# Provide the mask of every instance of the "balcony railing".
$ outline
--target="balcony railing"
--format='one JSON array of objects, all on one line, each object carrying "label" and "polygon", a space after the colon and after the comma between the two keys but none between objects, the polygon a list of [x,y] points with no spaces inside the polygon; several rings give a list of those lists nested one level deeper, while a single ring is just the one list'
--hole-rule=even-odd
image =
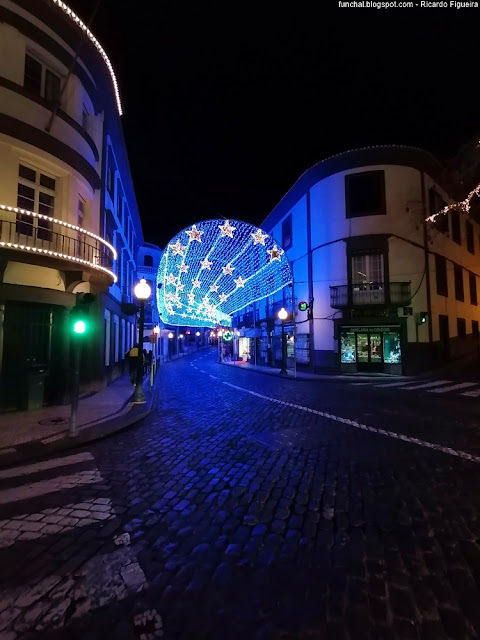
[{"label": "balcony railing", "polygon": [[0,220],[0,247],[4,247],[51,257],[68,260],[74,263],[87,265],[107,273],[117,280],[112,270],[113,266],[114,252],[113,248],[97,236],[83,229],[53,219],[33,215],[29,212],[22,215],[18,209],[17,220]]},{"label": "balcony railing", "polygon": [[330,306],[333,308],[342,308],[381,305],[394,306],[407,306],[411,301],[410,282],[371,282],[367,283],[333,286],[330,287],[330,293],[331,299]]}]

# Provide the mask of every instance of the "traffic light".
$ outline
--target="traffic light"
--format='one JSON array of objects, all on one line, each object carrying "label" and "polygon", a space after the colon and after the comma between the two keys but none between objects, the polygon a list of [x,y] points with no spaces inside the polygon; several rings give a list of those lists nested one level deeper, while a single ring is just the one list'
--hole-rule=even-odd
[{"label": "traffic light", "polygon": [[428,312],[420,312],[419,316],[420,324],[423,324],[427,322],[428,320]]},{"label": "traffic light", "polygon": [[71,309],[70,316],[71,321],[70,323],[72,332],[77,335],[83,335],[88,332],[90,323],[89,318],[89,311],[90,305],[95,301],[95,295],[88,293],[84,293],[80,294],[77,294],[76,306]]}]

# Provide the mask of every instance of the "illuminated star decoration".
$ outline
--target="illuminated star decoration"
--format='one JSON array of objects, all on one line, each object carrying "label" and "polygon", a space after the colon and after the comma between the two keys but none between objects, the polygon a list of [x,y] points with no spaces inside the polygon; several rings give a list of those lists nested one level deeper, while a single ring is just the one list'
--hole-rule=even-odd
[{"label": "illuminated star decoration", "polygon": [[196,241],[201,242],[201,235],[203,235],[204,231],[197,230],[196,225],[193,225],[191,230],[187,230],[185,233],[189,236],[189,242]]},{"label": "illuminated star decoration", "polygon": [[209,261],[208,257],[205,257],[204,260],[201,261],[201,268],[204,269],[210,270],[213,263],[214,262]]},{"label": "illuminated star decoration", "polygon": [[229,236],[227,237],[233,238],[233,230],[234,232],[237,228],[230,225],[228,220],[227,219],[223,225],[219,225],[219,228],[221,232],[221,237],[224,237]]},{"label": "illuminated star decoration", "polygon": [[183,251],[187,248],[186,246],[182,246],[179,239],[177,237],[177,241],[174,245],[170,244],[169,246],[172,250],[173,255],[183,255]]},{"label": "illuminated star decoration", "polygon": [[196,223],[181,231],[171,240],[162,256],[157,274],[157,284],[164,285],[156,290],[158,308],[164,324],[195,327],[231,326],[231,314],[282,289],[293,280],[287,256],[274,238],[255,226],[238,220],[213,219]]},{"label": "illuminated star decoration", "polygon": [[281,249],[278,249],[276,243],[273,248],[274,249],[267,250],[267,252],[270,256],[270,261],[278,260],[279,261],[281,260],[281,256],[283,252]]},{"label": "illuminated star decoration", "polygon": [[254,241],[254,245],[259,243],[263,245],[265,245],[265,240],[268,236],[267,234],[263,234],[261,229],[258,229],[255,233],[251,233],[251,235]]}]

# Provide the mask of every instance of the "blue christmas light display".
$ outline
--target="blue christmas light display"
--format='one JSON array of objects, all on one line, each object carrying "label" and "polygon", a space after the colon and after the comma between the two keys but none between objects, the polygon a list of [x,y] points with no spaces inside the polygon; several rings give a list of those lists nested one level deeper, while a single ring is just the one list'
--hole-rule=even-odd
[{"label": "blue christmas light display", "polygon": [[272,237],[251,224],[236,220],[213,219],[198,223],[176,235],[167,246],[161,259],[157,275],[157,284],[162,284],[162,288],[157,288],[157,304],[163,320],[166,324],[185,326],[215,326],[219,324],[231,326],[231,314],[280,290],[292,281],[291,269],[285,253]]}]

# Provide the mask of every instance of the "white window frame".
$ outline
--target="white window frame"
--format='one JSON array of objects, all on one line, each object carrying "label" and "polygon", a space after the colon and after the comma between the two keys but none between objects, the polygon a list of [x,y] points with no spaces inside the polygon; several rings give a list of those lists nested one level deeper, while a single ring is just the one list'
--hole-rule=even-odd
[{"label": "white window frame", "polygon": [[58,71],[47,64],[34,52],[28,49],[27,48],[26,55],[33,59],[41,65],[40,96],[46,100],[46,75],[47,71],[48,71],[59,79],[59,94],[58,99],[60,100],[62,89],[63,76]]}]

